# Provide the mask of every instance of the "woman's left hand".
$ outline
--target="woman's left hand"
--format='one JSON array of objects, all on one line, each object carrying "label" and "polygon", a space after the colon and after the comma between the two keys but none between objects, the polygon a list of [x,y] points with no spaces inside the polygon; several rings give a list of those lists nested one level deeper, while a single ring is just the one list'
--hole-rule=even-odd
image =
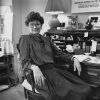
[{"label": "woman's left hand", "polygon": [[74,60],[74,71],[78,70],[76,71],[78,71],[78,75],[80,75],[81,71],[81,65],[77,58],[72,59]]},{"label": "woman's left hand", "polygon": [[37,65],[33,65],[32,64],[31,69],[33,72],[35,84],[41,87],[42,86],[45,84],[45,78],[42,72],[38,66]]}]

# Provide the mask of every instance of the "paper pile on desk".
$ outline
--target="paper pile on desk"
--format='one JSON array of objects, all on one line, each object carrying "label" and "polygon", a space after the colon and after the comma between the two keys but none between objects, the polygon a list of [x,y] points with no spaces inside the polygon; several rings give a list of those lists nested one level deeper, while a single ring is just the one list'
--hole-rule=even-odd
[{"label": "paper pile on desk", "polygon": [[[22,84],[22,86],[31,91],[32,91],[32,87],[26,79],[25,79]],[[35,93],[39,93],[35,87],[34,91],[35,89]]]},{"label": "paper pile on desk", "polygon": [[31,91],[32,91],[32,87],[26,79],[25,79],[22,84],[22,86]]},{"label": "paper pile on desk", "polygon": [[93,63],[100,64],[100,58],[90,56],[86,55],[74,55],[73,57],[77,58],[79,62],[87,61],[88,62]]},{"label": "paper pile on desk", "polygon": [[89,56],[87,55],[74,55],[73,57],[77,58],[79,62],[81,62],[89,58]]}]

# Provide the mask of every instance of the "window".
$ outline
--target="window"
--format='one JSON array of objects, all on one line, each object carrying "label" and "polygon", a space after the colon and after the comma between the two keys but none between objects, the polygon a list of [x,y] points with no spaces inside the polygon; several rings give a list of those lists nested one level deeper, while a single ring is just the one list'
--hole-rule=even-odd
[{"label": "window", "polygon": [[0,15],[0,34],[3,34],[4,32],[4,16],[2,15]]},{"label": "window", "polygon": [[2,37],[6,37],[10,40],[12,41],[12,28],[13,24],[12,26],[13,22],[13,14],[12,10],[10,6],[0,6],[0,39]]}]

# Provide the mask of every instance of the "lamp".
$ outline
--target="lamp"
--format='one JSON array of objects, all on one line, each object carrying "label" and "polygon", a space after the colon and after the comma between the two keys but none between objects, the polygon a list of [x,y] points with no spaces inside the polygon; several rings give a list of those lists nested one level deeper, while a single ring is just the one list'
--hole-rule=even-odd
[{"label": "lamp", "polygon": [[46,13],[51,14],[55,14],[64,13],[64,8],[62,4],[61,0],[48,0],[47,3],[45,10]]},{"label": "lamp", "polygon": [[59,14],[57,17],[60,22],[62,23],[68,21],[68,19],[67,14]]},{"label": "lamp", "polygon": [[68,18],[67,14],[59,14],[57,17],[61,24],[61,27],[67,27],[68,25]]}]

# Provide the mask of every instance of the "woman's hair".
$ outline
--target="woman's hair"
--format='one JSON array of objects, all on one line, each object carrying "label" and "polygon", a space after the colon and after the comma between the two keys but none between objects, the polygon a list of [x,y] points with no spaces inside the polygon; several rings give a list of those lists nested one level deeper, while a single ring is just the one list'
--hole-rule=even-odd
[{"label": "woman's hair", "polygon": [[29,24],[29,22],[36,20],[40,22],[42,26],[44,22],[44,18],[40,15],[40,13],[32,11],[27,15],[25,22],[25,25],[28,26]]}]

